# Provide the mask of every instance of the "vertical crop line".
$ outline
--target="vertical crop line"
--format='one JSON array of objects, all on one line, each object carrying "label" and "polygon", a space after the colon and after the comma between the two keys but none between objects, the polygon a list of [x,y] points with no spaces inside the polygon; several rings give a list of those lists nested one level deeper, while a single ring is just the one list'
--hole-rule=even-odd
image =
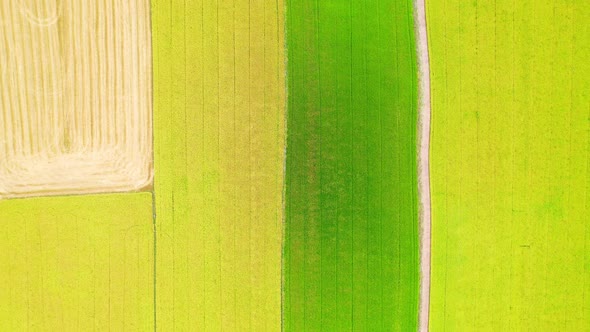
[{"label": "vertical crop line", "polygon": [[[151,0],[149,4],[148,11],[149,18],[148,20],[151,44],[152,46],[151,53],[152,51],[151,68],[152,74],[151,89],[152,93],[150,97],[152,105],[152,113],[158,107],[155,103],[160,101],[155,98],[156,93],[155,79],[160,76],[156,72],[159,68],[157,62],[160,58],[160,56],[155,54],[159,51],[159,45],[156,40],[158,37],[156,26],[153,22],[155,18],[154,11],[156,0]],[[157,331],[157,255],[157,229],[156,206],[156,198],[155,189],[158,184],[154,180],[151,192],[152,200],[152,229],[153,235],[152,239],[153,243],[153,264],[152,268],[153,278],[152,282],[153,316],[153,328],[154,332]],[[151,157],[152,162],[155,168],[156,153],[155,128],[154,114],[152,114],[152,120],[150,124],[152,133],[151,142],[152,146]]]}]

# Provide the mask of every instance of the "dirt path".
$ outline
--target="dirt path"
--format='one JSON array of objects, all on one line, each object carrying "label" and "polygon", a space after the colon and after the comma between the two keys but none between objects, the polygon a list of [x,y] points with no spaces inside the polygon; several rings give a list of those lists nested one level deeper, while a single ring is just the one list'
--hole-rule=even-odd
[{"label": "dirt path", "polygon": [[425,0],[415,0],[415,13],[418,53],[420,102],[419,107],[419,178],[420,212],[420,273],[421,277],[420,286],[419,331],[423,332],[428,331],[429,317],[430,287],[431,228],[429,160],[430,134],[431,109],[430,100],[430,75],[427,32],[425,6]]}]

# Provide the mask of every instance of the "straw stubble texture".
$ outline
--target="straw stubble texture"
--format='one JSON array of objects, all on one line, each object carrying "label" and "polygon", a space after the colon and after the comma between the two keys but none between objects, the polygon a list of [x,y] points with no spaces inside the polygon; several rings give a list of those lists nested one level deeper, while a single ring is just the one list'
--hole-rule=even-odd
[{"label": "straw stubble texture", "polygon": [[84,2],[69,0],[18,1],[7,0],[0,3],[0,123],[0,198],[41,195],[107,192],[137,190],[149,185],[152,176],[151,91],[151,34],[148,0],[118,1],[94,1],[91,5]]}]

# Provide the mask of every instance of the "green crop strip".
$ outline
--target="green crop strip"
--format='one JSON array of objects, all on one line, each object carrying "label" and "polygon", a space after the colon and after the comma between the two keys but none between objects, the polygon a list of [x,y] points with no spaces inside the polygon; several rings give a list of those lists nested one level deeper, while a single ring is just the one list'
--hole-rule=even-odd
[{"label": "green crop strip", "polygon": [[410,331],[417,329],[419,284],[419,263],[417,165],[417,71],[412,2],[396,0],[366,1],[334,1],[303,0],[287,2],[288,110],[286,194],[286,231],[284,265],[284,328],[288,331],[387,330]]}]

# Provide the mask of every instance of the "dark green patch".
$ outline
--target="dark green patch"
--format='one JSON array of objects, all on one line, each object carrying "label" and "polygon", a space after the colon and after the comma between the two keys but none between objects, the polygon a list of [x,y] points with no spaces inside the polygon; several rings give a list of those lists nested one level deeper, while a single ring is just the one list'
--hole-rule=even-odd
[{"label": "dark green patch", "polygon": [[419,261],[417,171],[417,75],[412,5],[410,0],[289,0],[287,9],[288,71],[289,80],[287,169],[286,182],[286,215],[284,327],[286,331],[391,331],[417,331],[419,287]]}]

